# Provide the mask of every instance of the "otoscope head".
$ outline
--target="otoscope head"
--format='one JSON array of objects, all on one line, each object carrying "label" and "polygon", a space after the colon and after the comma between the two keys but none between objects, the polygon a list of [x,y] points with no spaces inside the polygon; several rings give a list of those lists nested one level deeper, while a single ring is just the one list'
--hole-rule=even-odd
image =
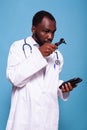
[{"label": "otoscope head", "polygon": [[61,38],[59,42],[55,43],[56,46],[58,46],[62,44],[62,43],[66,44],[65,40],[63,39],[65,38]]},{"label": "otoscope head", "polygon": [[62,43],[66,44],[65,40],[63,39],[65,38],[61,38],[59,42]]}]

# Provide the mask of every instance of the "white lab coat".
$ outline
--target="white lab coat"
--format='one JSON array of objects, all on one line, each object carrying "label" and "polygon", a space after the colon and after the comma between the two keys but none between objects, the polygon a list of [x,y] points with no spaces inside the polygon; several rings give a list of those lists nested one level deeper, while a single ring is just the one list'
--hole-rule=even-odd
[{"label": "white lab coat", "polygon": [[58,98],[59,96],[63,99],[67,99],[69,93],[66,93],[62,94],[61,90],[58,88],[61,83],[59,79],[59,74],[61,70],[63,63],[63,58],[60,52],[58,50],[58,58],[60,62],[58,66],[55,63],[56,57],[57,59],[55,52],[49,56],[44,58],[40,52],[38,48],[37,44],[32,37],[28,37],[25,42],[29,43],[32,47],[32,53],[30,52],[30,48],[26,45],[25,50],[27,57],[25,57],[23,50],[23,48],[24,40],[17,41],[13,43],[10,49],[8,58],[7,69],[7,77],[13,85],[12,92],[11,107],[9,116],[6,128],[6,130],[58,130],[59,110],[58,102]]}]

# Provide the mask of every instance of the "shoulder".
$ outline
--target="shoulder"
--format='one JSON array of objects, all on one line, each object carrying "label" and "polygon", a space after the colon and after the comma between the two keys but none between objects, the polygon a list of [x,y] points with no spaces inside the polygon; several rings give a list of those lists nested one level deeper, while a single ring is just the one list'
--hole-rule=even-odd
[{"label": "shoulder", "polygon": [[28,37],[23,39],[17,40],[15,41],[11,44],[10,49],[21,48],[21,45],[22,47],[24,43],[24,39],[26,39],[30,40],[31,38],[32,37]]},{"label": "shoulder", "polygon": [[16,47],[19,46],[24,43],[24,39],[19,40],[15,41],[11,44],[10,48]]}]

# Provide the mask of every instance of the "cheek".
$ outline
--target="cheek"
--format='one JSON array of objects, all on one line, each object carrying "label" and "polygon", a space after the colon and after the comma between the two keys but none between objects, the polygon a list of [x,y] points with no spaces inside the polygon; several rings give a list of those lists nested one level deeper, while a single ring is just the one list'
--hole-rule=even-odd
[{"label": "cheek", "polygon": [[44,32],[39,32],[39,34],[42,38],[43,37],[45,36]]},{"label": "cheek", "polygon": [[38,33],[39,38],[43,40],[48,37],[47,36],[47,35],[44,34],[44,32],[39,32],[41,33]]},{"label": "cheek", "polygon": [[42,32],[40,37],[44,40],[48,39],[48,34],[47,34],[43,32]]}]

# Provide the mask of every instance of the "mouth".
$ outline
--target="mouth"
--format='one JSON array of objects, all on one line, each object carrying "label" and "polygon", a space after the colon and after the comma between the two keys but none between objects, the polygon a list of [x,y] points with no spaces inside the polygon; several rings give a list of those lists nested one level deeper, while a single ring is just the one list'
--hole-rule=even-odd
[{"label": "mouth", "polygon": [[52,40],[45,40],[44,43],[52,43]]}]

